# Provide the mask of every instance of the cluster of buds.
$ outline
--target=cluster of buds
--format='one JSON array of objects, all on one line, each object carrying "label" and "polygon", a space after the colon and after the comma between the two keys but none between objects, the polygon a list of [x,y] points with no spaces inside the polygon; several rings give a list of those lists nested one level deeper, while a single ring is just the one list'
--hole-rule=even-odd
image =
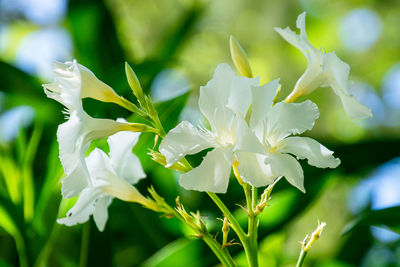
[{"label": "cluster of buds", "polygon": [[201,215],[199,211],[195,212],[197,213],[192,212],[188,213],[185,209],[183,205],[180,201],[179,195],[176,199],[176,207],[175,209],[178,214],[182,217],[187,225],[197,233],[193,236],[195,236],[199,238],[203,238],[204,234],[207,232],[207,228],[205,223],[201,217]]},{"label": "cluster of buds", "polygon": [[271,184],[267,186],[267,187],[262,194],[260,198],[260,201],[258,205],[256,205],[254,213],[255,215],[256,216],[262,212],[271,198],[271,194],[274,187],[279,181],[282,177],[281,175],[280,177],[276,178],[274,182]]},{"label": "cluster of buds", "polygon": [[326,222],[319,222],[318,220],[318,225],[316,229],[311,235],[311,237],[310,238],[307,234],[305,238],[301,243],[303,252],[308,252],[312,245],[320,236],[323,230],[326,225]]}]

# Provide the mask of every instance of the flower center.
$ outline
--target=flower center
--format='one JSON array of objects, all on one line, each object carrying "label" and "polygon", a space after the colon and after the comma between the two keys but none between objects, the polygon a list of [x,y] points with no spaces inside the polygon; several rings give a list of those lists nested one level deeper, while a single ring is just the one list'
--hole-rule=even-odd
[{"label": "flower center", "polygon": [[217,139],[216,139],[219,144],[224,145],[232,145],[234,144],[236,140],[236,136],[229,131],[223,131],[218,135]]}]

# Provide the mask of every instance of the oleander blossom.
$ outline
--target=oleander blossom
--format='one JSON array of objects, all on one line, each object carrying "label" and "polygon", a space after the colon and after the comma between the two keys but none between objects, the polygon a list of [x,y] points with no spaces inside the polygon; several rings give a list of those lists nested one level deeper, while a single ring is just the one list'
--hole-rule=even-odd
[{"label": "oleander blossom", "polygon": [[302,168],[297,159],[307,159],[309,164],[321,168],[335,168],[340,164],[340,160],[334,157],[332,152],[322,145],[313,139],[307,137],[291,136],[290,135],[303,133],[307,130],[311,130],[319,115],[318,106],[309,100],[299,103],[288,103],[280,102],[273,105],[273,100],[279,86],[278,79],[258,88],[253,88],[252,93],[253,97],[252,112],[250,119],[250,128],[255,134],[265,149],[264,154],[241,151],[236,152],[236,156],[239,163],[238,170],[243,180],[251,185],[259,187],[274,183],[274,179],[280,176],[284,176],[290,184],[305,192],[303,183],[304,177]]},{"label": "oleander blossom", "polygon": [[308,62],[308,66],[304,73],[297,82],[294,89],[291,93],[285,100],[285,102],[291,102],[301,96],[309,93],[320,87],[331,87],[335,94],[338,95],[348,116],[357,119],[361,119],[371,117],[372,113],[370,109],[362,104],[350,94],[348,89],[350,85],[349,78],[350,66],[338,58],[334,52],[329,53],[319,50],[310,43],[306,34],[305,21],[306,12],[304,12],[297,17],[296,27],[300,30],[300,35],[297,34],[288,27],[284,29],[276,27],[275,29],[284,39],[303,53]]},{"label": "oleander blossom", "polygon": [[66,198],[76,197],[90,182],[90,180],[84,158],[84,153],[88,148],[92,140],[109,136],[123,130],[130,130],[130,124],[107,119],[101,119],[93,118],[84,111],[81,98],[89,97],[103,101],[108,101],[109,99],[118,98],[118,96],[110,87],[99,80],[86,68],[78,64],[75,60],[64,63],[54,63],[54,82],[43,85],[47,96],[59,102],[65,106],[65,113],[68,120],[59,126],[57,132],[57,139],[59,143],[59,156],[65,172],[66,176],[62,181],[62,195]]},{"label": "oleander blossom", "polygon": [[123,201],[137,202],[147,206],[149,201],[139,193],[139,191],[130,184],[136,184],[139,180],[146,177],[139,160],[132,152],[133,146],[137,143],[140,133],[128,132],[119,132],[108,138],[109,150],[110,148],[109,156],[101,150],[96,147],[85,160],[89,175],[90,181],[82,191],[76,203],[67,213],[66,217],[57,220],[58,223],[70,226],[87,221],[92,214],[99,231],[103,231],[108,217],[108,208],[115,196]]},{"label": "oleander blossom", "polygon": [[201,112],[210,123],[211,131],[203,127],[197,128],[185,120],[167,134],[160,145],[159,151],[165,156],[168,167],[182,159],[185,155],[194,154],[209,148],[215,148],[208,152],[199,166],[180,176],[180,185],[186,189],[219,193],[225,193],[227,189],[235,151],[245,151],[259,153],[264,153],[262,146],[255,135],[250,130],[244,119],[251,104],[251,96],[250,91],[252,87],[257,87],[260,79],[236,76],[234,72],[228,64],[223,63],[217,66],[213,77],[205,86],[200,88],[199,108]]}]

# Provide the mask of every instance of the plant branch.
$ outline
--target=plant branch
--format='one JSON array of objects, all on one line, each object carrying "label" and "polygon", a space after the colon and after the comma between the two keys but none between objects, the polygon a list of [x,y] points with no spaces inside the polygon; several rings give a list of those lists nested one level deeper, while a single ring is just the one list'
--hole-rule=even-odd
[{"label": "plant branch", "polygon": [[323,229],[326,225],[326,223],[324,222],[320,223],[318,220],[318,225],[316,229],[311,235],[311,237],[310,237],[307,235],[301,243],[302,248],[297,262],[296,267],[301,267],[304,262],[306,256],[313,243],[319,238],[323,230]]}]

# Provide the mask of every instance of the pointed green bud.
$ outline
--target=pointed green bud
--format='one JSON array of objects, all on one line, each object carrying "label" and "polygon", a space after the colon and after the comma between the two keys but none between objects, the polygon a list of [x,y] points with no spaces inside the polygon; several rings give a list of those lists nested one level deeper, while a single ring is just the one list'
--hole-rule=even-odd
[{"label": "pointed green bud", "polygon": [[206,225],[202,219],[201,216],[200,211],[199,213],[198,209],[196,213],[192,213],[192,217],[195,219],[196,223],[197,226],[200,231],[204,233],[205,232],[207,232],[207,228]]},{"label": "pointed green bud", "polygon": [[128,82],[129,85],[133,92],[133,93],[137,98],[140,104],[143,105],[143,103],[145,103],[144,97],[143,90],[137,77],[135,73],[128,63],[126,61],[125,64],[125,70]]},{"label": "pointed green bud", "polygon": [[253,76],[252,73],[248,59],[246,53],[237,40],[231,35],[230,38],[230,48],[231,56],[235,66],[240,74],[240,75],[251,78]]},{"label": "pointed green bud", "polygon": [[121,124],[119,128],[120,131],[125,131],[142,132],[146,132],[157,133],[157,130],[152,127],[149,126],[141,123],[123,123],[125,124]]},{"label": "pointed green bud", "polygon": [[[282,87],[280,83],[279,86],[276,92],[276,94],[273,100],[273,105],[274,105],[279,101],[278,97],[279,99],[279,94],[281,93],[281,89]],[[285,101],[286,103],[286,100]]]},{"label": "pointed green bud", "polygon": [[254,214],[257,215],[261,213],[264,209],[271,198],[271,194],[274,187],[281,179],[283,177],[281,176],[277,178],[276,178],[272,184],[268,185],[268,187],[266,188],[261,196],[259,204],[256,206]]},{"label": "pointed green bud", "polygon": [[[151,151],[147,154],[150,155],[152,160],[164,166],[168,164],[167,163],[165,157],[165,156],[158,152],[153,150],[149,150]],[[181,161],[178,162],[166,168],[171,169],[185,173],[191,170],[191,168],[190,167],[186,165],[186,163],[181,160]]]}]

